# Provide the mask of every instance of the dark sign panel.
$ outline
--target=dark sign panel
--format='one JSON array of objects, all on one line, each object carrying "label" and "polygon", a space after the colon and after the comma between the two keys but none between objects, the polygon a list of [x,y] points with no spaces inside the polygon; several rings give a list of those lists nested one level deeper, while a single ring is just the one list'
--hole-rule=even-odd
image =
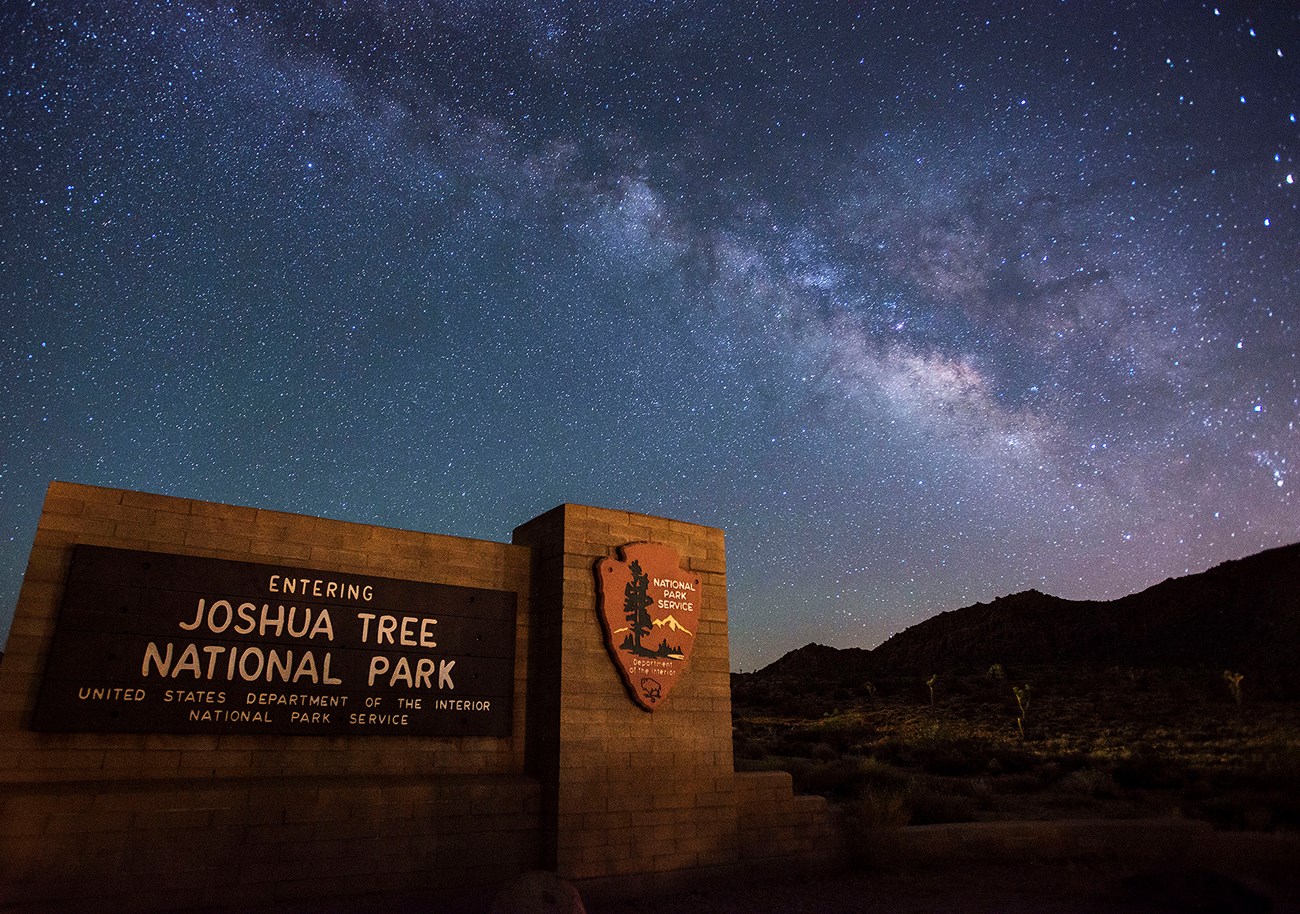
[{"label": "dark sign panel", "polygon": [[512,727],[516,598],[515,593],[289,567],[77,545],[32,725],[38,731],[301,734],[509,735]]}]

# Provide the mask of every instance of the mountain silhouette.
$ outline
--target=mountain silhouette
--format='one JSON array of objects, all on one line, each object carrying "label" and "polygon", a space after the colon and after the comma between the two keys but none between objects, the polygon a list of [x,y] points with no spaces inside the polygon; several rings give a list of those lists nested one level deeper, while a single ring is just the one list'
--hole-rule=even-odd
[{"label": "mountain silhouette", "polygon": [[1114,666],[1227,669],[1247,674],[1253,683],[1268,682],[1288,693],[1300,691],[1295,653],[1300,643],[1300,543],[1221,564],[1199,574],[1164,581],[1140,592],[1111,601],[1071,601],[1032,590],[936,615],[895,635],[873,650],[832,648],[814,643],[791,652],[754,674],[760,678],[795,679],[813,682],[855,684],[874,675],[986,670],[993,664],[1088,664]]}]

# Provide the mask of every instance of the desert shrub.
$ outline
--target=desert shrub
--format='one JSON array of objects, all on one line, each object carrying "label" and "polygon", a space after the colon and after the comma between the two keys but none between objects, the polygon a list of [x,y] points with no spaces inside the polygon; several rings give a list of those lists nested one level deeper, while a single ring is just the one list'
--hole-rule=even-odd
[{"label": "desert shrub", "polygon": [[1295,796],[1300,797],[1300,762],[1295,749],[1287,746],[1273,746],[1260,749],[1251,768],[1250,780],[1262,786],[1272,786],[1288,788]]},{"label": "desert shrub", "polygon": [[865,733],[865,729],[861,721],[855,718],[841,716],[823,720],[807,730],[807,737],[830,746],[839,754],[845,754],[854,746],[860,742]]},{"label": "desert shrub", "polygon": [[[1261,751],[1249,765],[1226,767],[1210,772],[1199,786],[1209,797],[1259,796],[1284,799],[1288,802],[1277,803],[1270,800],[1270,805],[1278,808],[1278,823],[1293,828],[1300,825],[1300,765],[1293,754],[1272,754]],[[1233,827],[1247,827],[1243,821],[1232,822]]]},{"label": "desert shrub", "polygon": [[928,775],[922,775],[916,780],[927,789],[933,792],[981,800],[985,800],[992,796],[993,792],[992,783],[987,777],[948,777]]},{"label": "desert shrub", "polygon": [[1014,774],[1028,771],[1038,764],[1037,758],[1030,752],[1018,746],[1003,744],[996,744],[988,748],[988,761],[986,765],[988,770],[1000,773]]},{"label": "desert shrub", "polygon": [[911,779],[905,778],[889,783],[876,783],[864,788],[859,796],[844,805],[851,818],[862,828],[874,828],[975,821],[977,817],[977,805],[968,798],[945,789],[922,785]]},{"label": "desert shrub", "polygon": [[839,758],[840,753],[832,746],[825,742],[819,742],[812,745],[809,750],[809,757],[815,760],[825,762],[831,761]]},{"label": "desert shrub", "polygon": [[733,751],[735,758],[755,760],[765,757],[768,753],[763,743],[755,739],[744,736],[738,736],[733,739]]},{"label": "desert shrub", "polygon": [[1075,796],[1108,797],[1114,794],[1114,782],[1109,772],[1094,770],[1076,770],[1067,774],[1058,782],[1057,787],[1062,793]]},{"label": "desert shrub", "polygon": [[771,743],[773,754],[780,756],[802,757],[811,758],[813,746],[821,741],[815,736],[801,730],[788,730],[777,735]]},{"label": "desert shrub", "polygon": [[1185,787],[1187,782],[1186,773],[1174,760],[1154,747],[1143,745],[1136,751],[1116,763],[1112,772],[1113,781],[1123,787],[1133,789],[1167,789]]},{"label": "desert shrub", "polygon": [[973,751],[974,747],[965,741],[955,742],[937,743],[916,748],[915,758],[921,768],[928,773],[947,776],[967,776],[984,773],[987,768],[987,757],[983,751]]},{"label": "desert shrub", "polygon": [[873,794],[879,798],[891,794],[906,794],[913,780],[908,773],[876,759],[848,757],[835,757],[827,759],[813,759],[794,757],[775,757],[753,762],[736,761],[739,770],[787,770],[792,776],[796,793],[821,795],[838,802],[853,802]]},{"label": "desert shrub", "polygon": [[914,761],[914,755],[910,744],[902,741],[894,740],[888,740],[871,747],[871,755],[881,762],[906,766],[911,766]]},{"label": "desert shrub", "polygon": [[861,827],[870,828],[886,828],[906,826],[911,819],[912,813],[908,800],[909,790],[904,786],[889,788],[874,788],[866,790],[858,799],[849,804],[848,811]]},{"label": "desert shrub", "polygon": [[968,776],[985,773],[988,769],[989,761],[996,753],[995,743],[977,736],[964,735],[958,730],[941,725],[930,734],[922,733],[912,740],[908,761],[928,773],[945,776]]},{"label": "desert shrub", "polygon": [[772,703],[779,714],[789,717],[813,718],[820,714],[822,699],[814,694],[791,694],[786,692]]},{"label": "desert shrub", "polygon": [[908,799],[911,810],[910,824],[918,825],[976,821],[977,817],[977,806],[968,798],[948,793],[923,789],[913,790]]},{"label": "desert shrub", "polygon": [[864,790],[881,790],[896,789],[906,787],[911,781],[911,776],[906,772],[884,761],[874,758],[865,758],[858,761],[858,775]]},{"label": "desert shrub", "polygon": [[1019,795],[1038,793],[1041,785],[1037,777],[1029,773],[1016,773],[997,778],[995,784],[997,791],[1004,794]]},{"label": "desert shrub", "polygon": [[1040,786],[1046,788],[1058,783],[1066,773],[1056,760],[1045,761],[1034,768],[1031,773],[1036,777]]},{"label": "desert shrub", "polygon": [[1077,750],[1064,751],[1057,754],[1054,761],[1066,773],[1092,769],[1093,765],[1093,760],[1088,754]]},{"label": "desert shrub", "polygon": [[965,677],[952,677],[948,682],[947,689],[950,694],[954,696],[966,696],[971,694],[974,690],[972,686]]},{"label": "desert shrub", "polygon": [[860,769],[858,760],[841,758],[832,760],[811,763],[800,767],[799,771],[791,771],[797,793],[816,794],[835,800],[847,800],[857,796],[861,788]]}]

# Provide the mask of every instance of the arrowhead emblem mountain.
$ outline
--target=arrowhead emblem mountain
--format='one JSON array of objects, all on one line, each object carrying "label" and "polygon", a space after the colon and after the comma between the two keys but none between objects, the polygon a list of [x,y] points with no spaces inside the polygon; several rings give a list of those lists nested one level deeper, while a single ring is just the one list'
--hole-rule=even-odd
[{"label": "arrowhead emblem mountain", "polygon": [[652,627],[666,627],[675,632],[681,632],[693,637],[694,633],[681,624],[674,616],[670,615],[662,619],[656,619],[652,620]]}]

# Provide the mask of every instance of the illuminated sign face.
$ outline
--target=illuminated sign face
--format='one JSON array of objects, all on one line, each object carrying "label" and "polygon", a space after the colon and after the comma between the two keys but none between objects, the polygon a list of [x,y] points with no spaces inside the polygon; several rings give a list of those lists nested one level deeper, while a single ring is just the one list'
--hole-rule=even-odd
[{"label": "illuminated sign face", "polygon": [[77,545],[32,725],[38,731],[293,734],[510,735],[512,724],[516,612],[515,593],[287,567]]},{"label": "illuminated sign face", "polygon": [[679,555],[672,547],[653,543],[634,543],[619,547],[620,559],[604,558],[595,564],[598,587],[598,612],[604,629],[606,645],[634,701],[649,712],[663,703],[686,667],[699,633],[701,598],[699,577],[681,567]]}]

